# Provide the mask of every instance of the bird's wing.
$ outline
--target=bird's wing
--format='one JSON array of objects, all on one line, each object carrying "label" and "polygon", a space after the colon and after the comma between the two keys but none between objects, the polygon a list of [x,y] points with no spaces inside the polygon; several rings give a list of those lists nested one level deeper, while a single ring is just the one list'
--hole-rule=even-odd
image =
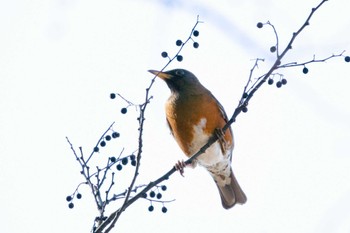
[{"label": "bird's wing", "polygon": [[[221,104],[215,97],[214,95],[210,93],[213,99],[215,99],[216,102],[219,107],[219,110],[221,114],[223,119],[224,119],[224,120],[226,124],[229,120],[223,106]],[[233,134],[231,126],[228,129],[230,133],[232,136],[232,143],[234,143],[233,140]],[[232,160],[232,151],[231,149],[230,160]]]},{"label": "bird's wing", "polygon": [[214,97],[219,107],[220,113],[221,111],[222,116],[227,124],[228,120],[229,122],[229,120],[225,111],[223,107],[218,100]]},{"label": "bird's wing", "polygon": [[[226,123],[229,121],[229,120],[223,106],[221,104],[215,97],[214,95],[210,93],[212,97],[216,102],[219,107],[220,112],[222,116]],[[232,134],[231,126],[230,129],[230,130]]]}]

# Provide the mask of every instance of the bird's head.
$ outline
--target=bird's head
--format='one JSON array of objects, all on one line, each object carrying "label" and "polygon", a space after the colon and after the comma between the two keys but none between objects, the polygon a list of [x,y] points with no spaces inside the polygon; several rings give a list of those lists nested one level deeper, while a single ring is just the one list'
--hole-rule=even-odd
[{"label": "bird's head", "polygon": [[202,86],[196,76],[190,72],[184,69],[175,69],[168,71],[164,72],[153,70],[149,70],[149,72],[155,75],[165,81],[168,86],[173,93],[189,93],[193,94],[202,91],[204,87]]}]

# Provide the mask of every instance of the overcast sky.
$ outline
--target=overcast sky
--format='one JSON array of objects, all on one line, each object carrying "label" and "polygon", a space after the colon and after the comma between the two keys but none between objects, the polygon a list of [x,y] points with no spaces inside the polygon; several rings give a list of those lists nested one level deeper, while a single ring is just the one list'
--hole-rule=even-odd
[{"label": "overcast sky", "polygon": [[[77,149],[80,145],[88,155],[104,130],[115,120],[114,128],[122,137],[109,143],[96,160],[105,161],[108,156],[118,156],[123,149],[126,156],[137,148],[137,111],[130,106],[127,114],[121,114],[119,110],[127,104],[121,99],[110,100],[109,94],[116,91],[137,105],[143,102],[146,88],[153,77],[147,70],[162,68],[168,61],[159,55],[165,50],[172,56],[177,50],[176,39],[186,40],[198,16],[205,23],[199,24],[198,50],[190,44],[184,48],[182,62],[173,62],[169,68],[184,68],[192,71],[217,98],[231,115],[241,95],[255,58],[266,58],[256,71],[257,75],[266,72],[275,57],[268,50],[275,42],[273,31],[269,27],[257,28],[256,23],[271,21],[278,31],[281,49],[286,45],[292,35],[304,22],[311,10],[321,0],[249,1],[180,1],[165,0],[143,1],[93,1],[65,0],[29,1],[0,1],[0,169],[1,207],[0,220],[1,232],[8,233],[28,232],[90,232],[93,219],[98,214],[88,187],[81,187],[82,199],[74,202],[75,208],[69,209],[65,199],[84,178],[79,174],[80,169],[66,141],[66,135]],[[218,192],[211,178],[203,168],[186,169],[184,178],[175,173],[165,184],[169,187],[163,195],[164,200],[177,200],[166,204],[168,211],[165,215],[161,211],[162,204],[154,203],[155,210],[151,213],[147,210],[150,203],[144,200],[137,201],[122,216],[117,226],[119,232],[179,232],[294,233],[350,233],[350,124],[349,86],[350,63],[344,62],[344,58],[335,58],[327,62],[307,65],[309,74],[302,74],[302,67],[280,70],[289,83],[281,88],[264,85],[251,100],[248,113],[240,115],[233,127],[235,142],[233,169],[249,200],[245,205],[226,210],[222,208]],[[315,14],[307,28],[299,36],[283,62],[302,62],[317,58],[324,58],[347,49],[346,55],[350,55],[349,30],[350,26],[349,13],[350,3],[346,0],[332,0],[326,2]],[[146,184],[168,171],[178,159],[185,157],[171,136],[165,122],[164,104],[169,94],[168,88],[161,80],[157,80],[151,90],[152,99],[146,114],[143,157],[138,184]],[[128,166],[117,174],[116,192],[126,188],[133,167]],[[113,211],[121,204],[115,202],[107,212]]]}]

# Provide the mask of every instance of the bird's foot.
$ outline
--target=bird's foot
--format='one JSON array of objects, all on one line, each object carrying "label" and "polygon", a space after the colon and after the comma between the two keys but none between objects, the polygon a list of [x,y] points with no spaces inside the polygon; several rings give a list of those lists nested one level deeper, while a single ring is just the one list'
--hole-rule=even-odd
[{"label": "bird's foot", "polygon": [[176,166],[174,166],[176,170],[180,172],[180,175],[184,177],[184,168],[188,165],[183,161],[185,160],[181,160],[180,162],[180,160],[174,165]]},{"label": "bird's foot", "polygon": [[216,128],[214,133],[215,133],[218,138],[219,143],[222,151],[225,151],[226,149],[227,143],[224,137],[225,136],[223,130],[220,128]]}]

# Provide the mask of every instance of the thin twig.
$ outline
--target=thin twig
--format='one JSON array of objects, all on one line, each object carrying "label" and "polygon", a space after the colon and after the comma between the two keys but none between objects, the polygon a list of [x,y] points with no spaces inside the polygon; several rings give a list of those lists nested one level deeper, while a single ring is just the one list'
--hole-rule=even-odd
[{"label": "thin twig", "polygon": [[276,40],[276,53],[278,59],[279,56],[279,39],[277,31],[274,25],[272,24],[268,21],[269,22],[265,23],[272,27],[272,29],[273,29]]},{"label": "thin twig", "polygon": [[[113,126],[115,122],[113,122],[108,128],[101,136],[99,140],[97,142],[95,147],[97,147],[102,139],[103,139],[109,130],[111,130],[111,129]],[[95,152],[93,151],[95,150],[93,150],[90,155],[86,161],[86,165],[87,164]]]},{"label": "thin twig", "polygon": [[321,59],[315,59],[315,55],[314,54],[313,59],[305,62],[300,63],[294,62],[284,64],[279,66],[278,68],[285,68],[301,66],[305,66],[307,64],[311,63],[315,63],[326,62],[326,61],[336,57],[342,57],[345,52],[345,50],[344,49],[341,53],[337,54],[332,54],[331,56]]}]

